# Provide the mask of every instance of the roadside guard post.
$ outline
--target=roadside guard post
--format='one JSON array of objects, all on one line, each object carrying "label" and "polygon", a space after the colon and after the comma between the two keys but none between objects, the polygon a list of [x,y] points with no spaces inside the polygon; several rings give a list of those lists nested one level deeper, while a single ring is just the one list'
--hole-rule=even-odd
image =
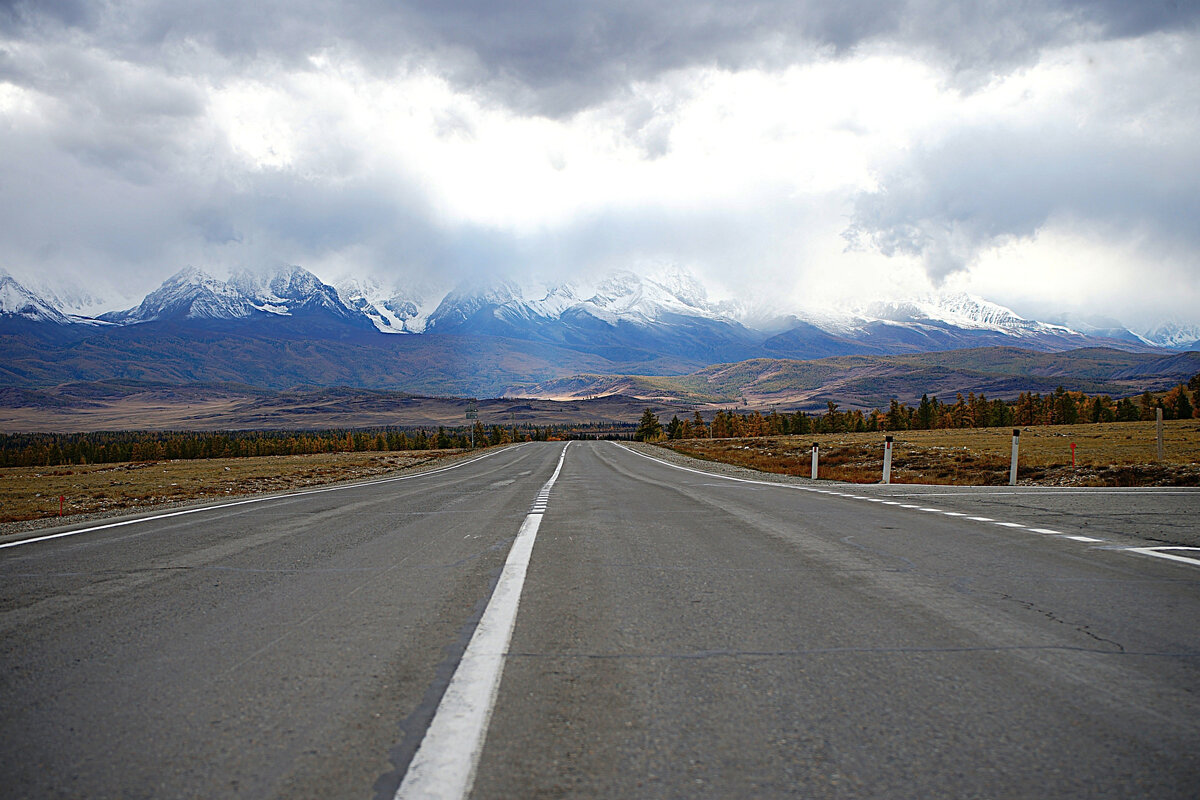
[{"label": "roadside guard post", "polygon": [[893,440],[893,436],[889,435],[885,437],[885,447],[883,467],[883,475],[882,482],[885,484],[890,484],[890,477],[892,462]]},{"label": "roadside guard post", "polygon": [[471,450],[475,448],[475,422],[478,418],[478,408],[476,398],[470,398],[466,412],[466,418],[468,422],[470,433]]},{"label": "roadside guard post", "polygon": [[1156,408],[1156,450],[1157,460],[1160,462],[1164,460],[1163,429],[1163,408]]},{"label": "roadside guard post", "polygon": [[814,442],[812,446],[811,471],[811,476],[812,480],[817,480],[818,476],[818,460],[819,444]]},{"label": "roadside guard post", "polygon": [[1014,429],[1013,434],[1011,460],[1009,479],[1009,485],[1015,486],[1017,482],[1017,473],[1018,459],[1019,441],[1020,429]]}]

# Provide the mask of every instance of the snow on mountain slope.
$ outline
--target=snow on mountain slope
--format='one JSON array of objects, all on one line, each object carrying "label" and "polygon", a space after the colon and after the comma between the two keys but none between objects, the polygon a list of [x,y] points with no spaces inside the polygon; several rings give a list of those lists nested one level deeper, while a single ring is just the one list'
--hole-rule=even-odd
[{"label": "snow on mountain slope", "polygon": [[196,267],[186,267],[170,277],[156,290],[147,295],[139,305],[131,309],[101,315],[101,319],[119,324],[139,323],[167,319],[200,319],[229,320],[247,317],[255,311],[253,304],[242,292],[225,282]]},{"label": "snow on mountain slope", "polygon": [[366,317],[380,331],[386,333],[407,333],[412,334],[424,332],[429,317],[436,307],[423,300],[427,293],[398,286],[387,287],[376,278],[346,278],[334,284],[342,303]]},{"label": "snow on mountain slope", "polygon": [[1101,337],[1138,345],[1148,345],[1155,346],[1153,342],[1127,328],[1118,320],[1100,315],[1090,314],[1073,314],[1065,312],[1045,321],[1054,324],[1061,325],[1088,336]]},{"label": "snow on mountain slope", "polygon": [[486,284],[464,284],[447,293],[430,284],[412,285],[350,277],[332,286],[302,267],[288,266],[265,272],[238,271],[225,281],[193,266],[174,274],[133,308],[101,314],[99,320],[76,314],[90,302],[101,302],[84,287],[68,287],[52,297],[9,278],[1,285],[0,312],[10,319],[124,325],[157,320],[201,320],[224,321],[286,317],[315,318],[383,333],[433,333],[480,334],[548,344],[657,370],[655,358],[665,357],[674,365],[736,360],[762,355],[786,358],[807,358],[856,353],[909,353],[1011,344],[1042,351],[1092,346],[1186,349],[1200,347],[1200,326],[1170,323],[1140,337],[1113,320],[1080,321],[1079,325],[1046,323],[1023,318],[1007,308],[968,294],[932,294],[910,299],[786,313],[767,294],[754,303],[710,300],[703,284],[678,266],[646,272],[623,270],[585,280],[518,282],[502,276]]},{"label": "snow on mountain slope", "polygon": [[167,279],[158,289],[146,296],[140,305],[129,310],[102,315],[101,319],[119,324],[129,324],[172,319],[205,320],[230,320],[243,319],[260,314],[291,316],[298,314],[325,313],[348,320],[362,319],[341,302],[334,288],[322,282],[310,272],[298,267],[283,267],[271,272],[259,273],[240,271],[225,282],[196,267],[188,267]]},{"label": "snow on mountain slope", "polygon": [[911,325],[940,325],[966,330],[994,331],[1016,337],[1024,337],[1047,333],[1060,334],[1076,333],[1068,328],[1024,319],[1005,307],[965,293],[939,294],[912,300],[873,303],[860,315],[868,321],[890,322]]},{"label": "snow on mountain slope", "polygon": [[47,322],[61,325],[70,323],[69,318],[37,295],[27,289],[7,274],[0,274],[0,317],[21,319],[33,322]]},{"label": "snow on mountain slope", "polygon": [[703,286],[691,275],[681,270],[675,269],[654,277],[643,277],[628,271],[615,273],[597,286],[594,294],[581,304],[583,310],[601,319],[612,322],[619,320],[641,324],[649,324],[661,321],[667,314],[723,321],[731,321],[717,306],[709,302]]},{"label": "snow on mountain slope", "polygon": [[227,284],[246,297],[257,310],[273,314],[290,315],[323,311],[337,316],[349,318],[356,315],[342,303],[335,288],[323,282],[309,271],[297,266],[285,266],[270,272],[239,271],[232,276]]},{"label": "snow on mountain slope", "polygon": [[70,318],[72,322],[94,323],[99,315],[109,312],[128,308],[137,301],[133,296],[122,294],[110,286],[90,285],[75,283],[55,285],[42,278],[41,280],[23,282],[27,289]]},{"label": "snow on mountain slope", "polygon": [[1195,349],[1200,348],[1200,326],[1184,324],[1174,321],[1163,324],[1154,329],[1143,334],[1144,339],[1154,345],[1171,349]]},{"label": "snow on mountain slope", "polygon": [[668,315],[733,322],[717,305],[708,302],[703,286],[691,274],[675,269],[649,278],[630,271],[614,272],[595,284],[583,282],[533,283],[524,287],[514,281],[504,280],[477,288],[464,284],[448,294],[429,319],[428,329],[446,330],[473,321],[480,322],[480,315],[511,324],[561,321],[568,312],[585,314],[610,325],[622,322],[645,326],[662,322]]}]

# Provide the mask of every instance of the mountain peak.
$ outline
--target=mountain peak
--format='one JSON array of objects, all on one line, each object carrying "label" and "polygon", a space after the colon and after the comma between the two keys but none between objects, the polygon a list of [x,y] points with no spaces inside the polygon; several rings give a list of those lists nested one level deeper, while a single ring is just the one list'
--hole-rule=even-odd
[{"label": "mountain peak", "polygon": [[248,318],[260,313],[287,316],[303,313],[324,312],[348,320],[360,319],[340,301],[334,288],[320,281],[314,274],[300,267],[287,266],[268,272],[238,271],[227,281],[221,280],[201,269],[189,266],[172,275],[156,290],[148,295],[138,307],[126,311],[102,315],[103,320],[124,324],[166,320],[231,320]]},{"label": "mountain peak", "polygon": [[156,290],[147,295],[139,306],[129,310],[101,315],[101,319],[120,324],[138,323],[171,319],[234,319],[246,317],[252,312],[252,307],[238,291],[227,283],[196,267],[188,266],[171,276]]},{"label": "mountain peak", "polygon": [[1171,320],[1144,334],[1142,338],[1152,344],[1173,349],[1193,349],[1200,348],[1200,325],[1185,324],[1175,320]]},{"label": "mountain peak", "polygon": [[49,322],[57,324],[67,324],[71,321],[58,310],[34,293],[27,289],[5,272],[0,272],[0,318],[18,318],[34,322]]}]

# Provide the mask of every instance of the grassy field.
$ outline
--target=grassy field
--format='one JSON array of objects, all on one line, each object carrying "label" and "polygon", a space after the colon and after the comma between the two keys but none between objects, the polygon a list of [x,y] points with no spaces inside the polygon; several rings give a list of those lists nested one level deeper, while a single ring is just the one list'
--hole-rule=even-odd
[{"label": "grassy field", "polygon": [[271,457],[167,461],[77,466],[0,469],[0,523],[58,518],[61,497],[65,515],[105,513],[190,501],[242,496],[373,477],[423,465],[462,452],[453,450],[393,452],[360,452]]},{"label": "grassy field", "polygon": [[[1018,481],[1023,484],[1091,486],[1200,485],[1200,419],[1164,422],[1164,460],[1157,463],[1155,423],[1148,422],[1026,427],[1021,431]],[[820,444],[820,478],[863,483],[880,482],[882,474],[884,433],[857,433],[719,440],[682,440],[665,445],[689,455],[770,472],[810,476],[812,443]],[[894,431],[892,482],[970,485],[1002,485],[1008,482],[1012,428]],[[1070,444],[1076,444],[1074,467]]]}]

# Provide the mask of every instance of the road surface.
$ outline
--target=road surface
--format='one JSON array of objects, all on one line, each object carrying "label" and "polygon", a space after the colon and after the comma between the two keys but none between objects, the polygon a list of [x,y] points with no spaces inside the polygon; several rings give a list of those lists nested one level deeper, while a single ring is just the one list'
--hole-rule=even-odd
[{"label": "road surface", "polygon": [[[224,504],[42,538],[0,541],[0,797],[394,797],[453,783],[436,778],[439,760],[477,797],[1194,797],[1200,789],[1200,564],[1197,550],[1167,549],[1173,529],[1196,529],[1200,492],[995,490],[839,485],[781,486],[683,469],[613,443],[529,443],[402,479]],[[453,703],[475,690],[486,708],[456,712]]]}]

